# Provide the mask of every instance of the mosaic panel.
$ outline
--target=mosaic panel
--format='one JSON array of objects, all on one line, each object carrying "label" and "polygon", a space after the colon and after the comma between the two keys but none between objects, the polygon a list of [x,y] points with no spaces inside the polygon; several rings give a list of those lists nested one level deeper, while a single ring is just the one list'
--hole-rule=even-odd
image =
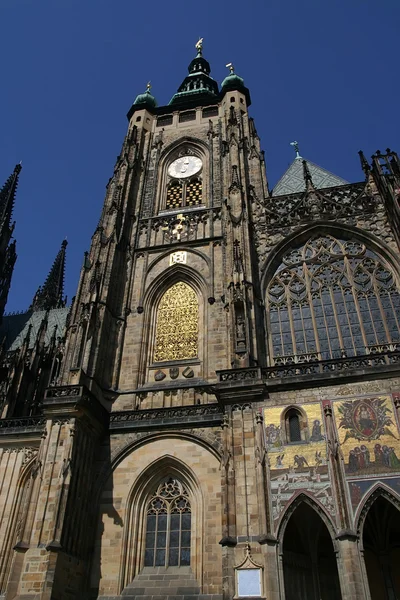
[{"label": "mosaic panel", "polygon": [[373,397],[360,397],[333,402],[335,420],[339,442],[343,453],[347,477],[384,474],[389,474],[400,471],[400,443],[395,414],[390,395],[377,395]]},{"label": "mosaic panel", "polygon": [[308,435],[306,440],[296,443],[285,443],[285,438],[281,424],[281,415],[286,409],[282,407],[268,408],[264,410],[264,417],[266,429],[266,441],[270,465],[273,518],[277,520],[292,497],[300,491],[306,491],[315,497],[331,514],[335,514],[331,488],[328,471],[325,433],[322,417],[321,407],[319,403],[312,403],[299,406],[306,414]]}]

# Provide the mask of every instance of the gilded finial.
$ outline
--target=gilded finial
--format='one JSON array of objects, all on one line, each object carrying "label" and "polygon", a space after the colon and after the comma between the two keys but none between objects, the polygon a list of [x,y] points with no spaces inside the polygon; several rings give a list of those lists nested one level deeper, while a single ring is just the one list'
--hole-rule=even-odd
[{"label": "gilded finial", "polygon": [[203,42],[203,38],[199,38],[199,39],[195,45],[196,50],[197,48],[198,54],[198,55],[202,55]]},{"label": "gilded finial", "polygon": [[226,67],[229,68],[230,72],[230,74],[233,74],[234,72],[234,67],[233,63],[230,63],[226,64]]},{"label": "gilded finial", "polygon": [[302,158],[299,152],[299,145],[297,141],[294,141],[290,143],[290,144],[294,149],[296,153],[296,159],[300,159]]},{"label": "gilded finial", "polygon": [[151,83],[149,80],[148,83],[146,85],[146,90],[149,94],[151,89],[152,85],[151,87]]}]

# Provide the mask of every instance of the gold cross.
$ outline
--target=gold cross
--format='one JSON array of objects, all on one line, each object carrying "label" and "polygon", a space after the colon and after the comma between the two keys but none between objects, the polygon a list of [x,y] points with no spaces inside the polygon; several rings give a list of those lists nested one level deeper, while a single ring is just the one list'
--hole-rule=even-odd
[{"label": "gold cross", "polygon": [[177,222],[173,230],[172,231],[173,235],[176,235],[176,238],[179,242],[181,238],[181,233],[184,227],[183,227],[182,223],[184,216],[183,218],[183,214],[178,214],[177,217]]}]

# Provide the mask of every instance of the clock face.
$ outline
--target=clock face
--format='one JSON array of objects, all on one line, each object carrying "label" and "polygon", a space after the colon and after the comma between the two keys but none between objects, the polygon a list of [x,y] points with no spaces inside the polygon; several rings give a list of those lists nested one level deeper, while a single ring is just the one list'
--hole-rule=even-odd
[{"label": "clock face", "polygon": [[202,166],[202,162],[200,158],[193,156],[183,156],[173,161],[170,165],[168,169],[168,174],[172,177],[181,179],[189,177],[197,173],[201,170]]}]

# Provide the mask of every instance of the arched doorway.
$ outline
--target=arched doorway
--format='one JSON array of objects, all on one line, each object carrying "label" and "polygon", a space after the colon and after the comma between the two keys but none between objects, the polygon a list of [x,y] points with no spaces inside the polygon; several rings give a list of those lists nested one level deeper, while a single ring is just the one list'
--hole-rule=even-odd
[{"label": "arched doorway", "polygon": [[291,516],[285,530],[283,545],[283,564],[285,591],[285,600],[341,600],[341,596],[336,557],[333,546],[331,536],[324,522],[318,515],[306,502],[302,502],[295,510]]},{"label": "arched doorway", "polygon": [[391,502],[380,495],[373,503],[369,510],[364,523],[363,532],[363,538],[364,558],[372,600],[397,600],[400,596],[400,571],[398,566],[400,562],[400,513]]}]

